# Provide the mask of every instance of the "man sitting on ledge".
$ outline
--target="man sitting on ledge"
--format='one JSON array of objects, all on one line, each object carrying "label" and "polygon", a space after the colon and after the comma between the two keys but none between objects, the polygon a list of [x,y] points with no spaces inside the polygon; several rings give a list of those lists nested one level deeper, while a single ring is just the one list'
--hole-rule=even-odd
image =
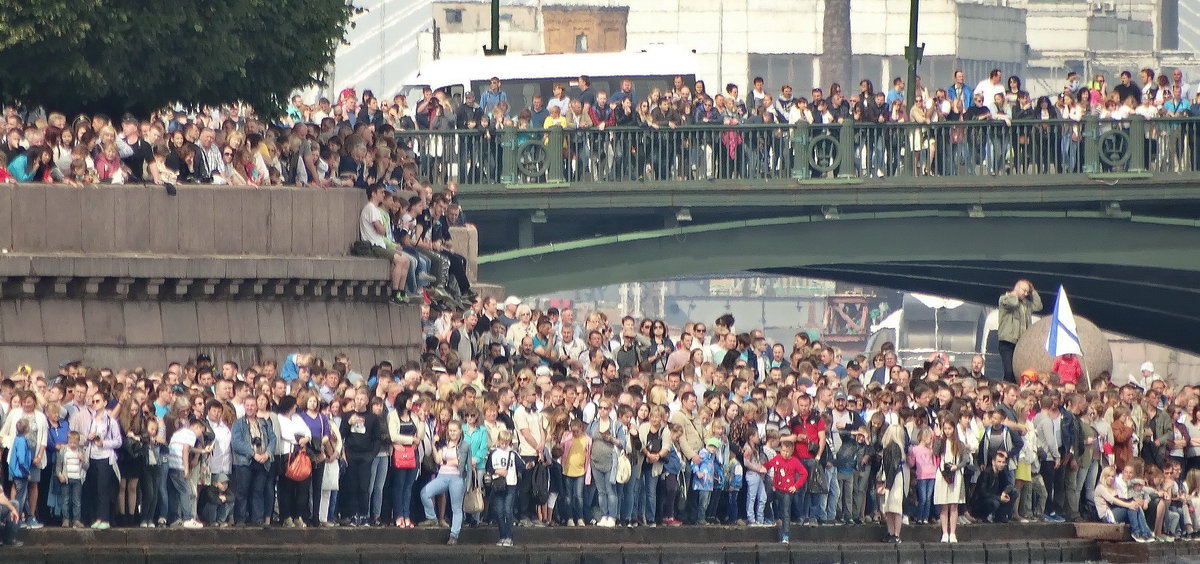
[{"label": "man sitting on ledge", "polygon": [[384,198],[384,185],[376,184],[367,189],[368,201],[360,214],[360,239],[370,245],[370,256],[389,259],[391,263],[391,275],[390,280],[393,302],[399,304],[409,303],[410,296],[416,296],[416,263],[400,250],[390,238],[390,215],[379,207]]}]

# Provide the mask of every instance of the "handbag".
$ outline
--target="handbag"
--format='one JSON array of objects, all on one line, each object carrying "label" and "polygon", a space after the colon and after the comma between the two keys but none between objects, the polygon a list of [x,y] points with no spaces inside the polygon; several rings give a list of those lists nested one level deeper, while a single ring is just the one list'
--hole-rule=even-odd
[{"label": "handbag", "polygon": [[298,449],[290,455],[284,476],[295,482],[303,481],[309,478],[312,472],[312,461],[306,452],[302,449]]},{"label": "handbag", "polygon": [[483,497],[483,491],[480,474],[476,472],[471,482],[471,486],[464,496],[462,507],[463,513],[477,513],[482,512],[484,508]]},{"label": "handbag", "polygon": [[394,448],[393,453],[392,462],[395,469],[416,469],[416,445],[399,445]]},{"label": "handbag", "polygon": [[808,476],[808,480],[806,486],[807,492],[811,494],[829,494],[829,486],[826,474],[823,468],[817,467]]},{"label": "handbag", "polygon": [[626,484],[630,479],[632,472],[632,467],[628,456],[622,452],[617,456],[615,464],[615,469],[613,473],[615,482],[617,484]]},{"label": "handbag", "polygon": [[439,471],[439,466],[436,461],[432,452],[429,452],[424,455],[421,462],[421,467],[423,472],[431,474],[435,474]]}]

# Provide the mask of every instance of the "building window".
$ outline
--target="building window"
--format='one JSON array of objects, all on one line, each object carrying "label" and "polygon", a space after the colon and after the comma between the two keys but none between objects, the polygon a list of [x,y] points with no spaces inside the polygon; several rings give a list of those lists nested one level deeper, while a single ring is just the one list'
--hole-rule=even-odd
[{"label": "building window", "polygon": [[585,33],[581,33],[576,35],[575,42],[575,52],[580,53],[584,53],[588,52],[588,39]]},{"label": "building window", "polygon": [[462,9],[445,9],[445,18],[447,24],[458,24],[462,23]]}]

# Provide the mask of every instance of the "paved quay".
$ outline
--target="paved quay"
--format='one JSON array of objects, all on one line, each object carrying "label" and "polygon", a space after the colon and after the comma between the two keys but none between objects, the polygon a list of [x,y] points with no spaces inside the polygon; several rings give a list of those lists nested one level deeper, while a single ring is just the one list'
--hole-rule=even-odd
[{"label": "paved quay", "polygon": [[[47,529],[25,532],[25,547],[0,551],[0,561],[5,564],[114,563],[228,563],[232,564],[361,563],[600,564],[658,564],[707,563],[730,564],[784,563],[1015,563],[1084,562],[1101,560],[1103,546],[1129,544],[1078,538],[1075,526],[1068,524],[1013,524],[960,526],[958,545],[938,543],[939,529],[928,526],[905,528],[905,542],[897,546],[879,542],[884,533],[881,526],[793,528],[791,545],[778,544],[774,528],[694,527],[644,529],[551,528],[517,529],[515,548],[495,547],[496,531],[490,527],[464,529],[458,547],[444,546],[446,531],[417,529],[231,529],[169,530],[121,529],[106,531]],[[1131,553],[1122,561],[1135,562],[1139,554]],[[1175,543],[1181,548],[1199,543]]]}]

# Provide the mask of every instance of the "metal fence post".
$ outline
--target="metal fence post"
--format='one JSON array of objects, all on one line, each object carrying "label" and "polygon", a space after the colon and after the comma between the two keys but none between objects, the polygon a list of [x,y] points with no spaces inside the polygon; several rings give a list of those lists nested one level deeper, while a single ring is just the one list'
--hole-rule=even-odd
[{"label": "metal fence post", "polygon": [[1082,119],[1083,135],[1083,171],[1090,174],[1100,172],[1099,139],[1099,117],[1093,114],[1088,114]]},{"label": "metal fence post", "polygon": [[1145,172],[1147,164],[1146,161],[1146,149],[1147,141],[1145,136],[1146,128],[1146,121],[1143,116],[1135,114],[1130,119],[1130,125],[1128,130],[1128,134],[1130,142],[1128,148],[1130,155],[1128,167],[1128,172]]},{"label": "metal fence post", "polygon": [[853,117],[847,117],[842,121],[839,133],[838,154],[838,172],[837,176],[840,178],[851,178],[855,176],[854,133],[854,129],[855,123]]},{"label": "metal fence post", "polygon": [[547,138],[546,159],[547,168],[546,173],[546,178],[548,182],[564,182],[564,170],[563,166],[564,160],[564,132],[562,127],[554,126],[548,130]]},{"label": "metal fence post", "polygon": [[811,176],[811,168],[809,164],[812,149],[809,144],[811,138],[810,129],[810,124],[802,120],[793,126],[792,131],[791,150],[793,154],[792,179],[809,179]]},{"label": "metal fence post", "polygon": [[516,131],[511,128],[505,128],[501,130],[501,167],[500,182],[507,185],[516,183],[517,175],[517,142]]}]

